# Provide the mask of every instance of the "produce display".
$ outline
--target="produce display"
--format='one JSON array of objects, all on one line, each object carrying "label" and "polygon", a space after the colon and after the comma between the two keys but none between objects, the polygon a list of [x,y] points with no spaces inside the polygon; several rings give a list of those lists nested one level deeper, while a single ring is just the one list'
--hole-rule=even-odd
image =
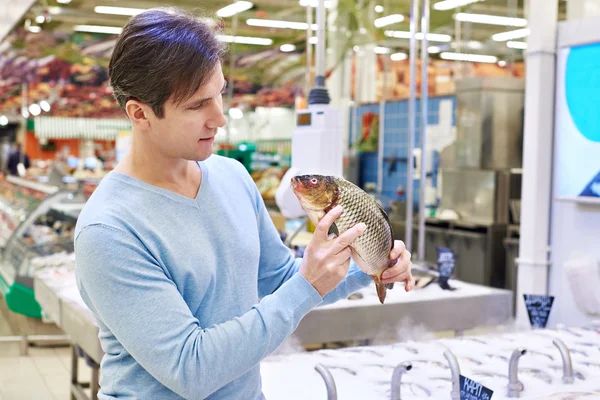
[{"label": "produce display", "polygon": [[261,171],[255,171],[252,173],[252,177],[255,182],[262,197],[266,200],[274,200],[276,192],[281,183],[281,180],[288,168],[270,167],[266,169]]},{"label": "produce display", "polygon": [[[333,378],[339,400],[366,399],[456,399],[464,397],[451,397],[454,382],[455,395],[460,395],[459,374],[493,391],[493,399],[497,400],[518,397],[522,399],[600,399],[600,324],[583,327],[552,330],[541,330],[485,336],[463,337],[420,342],[410,341],[386,345],[359,347],[275,355],[266,358],[261,365],[264,393],[267,398],[306,399],[327,399],[326,384],[314,367],[318,365],[326,368]],[[401,379],[399,397],[393,397],[391,392],[394,369],[405,362]],[[567,347],[572,364],[565,363],[560,347],[563,343]],[[509,396],[509,383],[515,383],[516,391]],[[512,356],[514,368],[508,371]]]}]

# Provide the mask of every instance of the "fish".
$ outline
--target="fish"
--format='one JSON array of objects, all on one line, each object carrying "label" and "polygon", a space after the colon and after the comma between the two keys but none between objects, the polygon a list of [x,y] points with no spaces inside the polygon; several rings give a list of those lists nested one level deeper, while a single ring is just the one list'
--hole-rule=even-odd
[{"label": "fish", "polygon": [[365,223],[366,227],[365,232],[350,244],[353,259],[360,269],[371,277],[375,283],[379,300],[383,305],[386,297],[387,290],[393,288],[393,283],[385,284],[381,282],[381,276],[384,271],[395,264],[397,260],[390,260],[389,255],[394,246],[394,233],[388,216],[384,209],[368,194],[358,186],[342,178],[324,175],[298,175],[291,178],[291,186],[293,191],[310,220],[316,226],[327,213],[340,204],[343,209],[342,213],[332,225],[328,233],[334,237],[338,236],[359,223]]}]

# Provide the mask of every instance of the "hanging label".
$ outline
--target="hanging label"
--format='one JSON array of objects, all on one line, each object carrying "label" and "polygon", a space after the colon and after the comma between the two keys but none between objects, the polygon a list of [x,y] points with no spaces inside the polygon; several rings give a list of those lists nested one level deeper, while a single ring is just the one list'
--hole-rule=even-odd
[{"label": "hanging label", "polygon": [[531,325],[534,328],[545,328],[547,324],[549,316],[554,300],[554,296],[532,295],[524,294],[524,300],[528,312]]},{"label": "hanging label", "polygon": [[453,273],[455,266],[455,256],[452,250],[448,248],[442,247],[437,247],[438,258],[437,259],[439,275],[439,283],[442,288],[448,290],[448,289],[452,290],[452,288],[448,285],[448,281],[451,277]]},{"label": "hanging label", "polygon": [[492,398],[493,392],[492,390],[470,379],[460,375],[460,400],[489,400]]}]

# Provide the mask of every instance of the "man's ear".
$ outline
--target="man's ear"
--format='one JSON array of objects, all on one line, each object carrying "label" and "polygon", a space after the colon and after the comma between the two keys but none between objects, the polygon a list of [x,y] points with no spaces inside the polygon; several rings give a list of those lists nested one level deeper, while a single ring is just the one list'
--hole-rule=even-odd
[{"label": "man's ear", "polygon": [[132,123],[132,125],[142,129],[146,129],[150,127],[150,122],[149,117],[151,117],[152,110],[147,105],[136,100],[129,100],[126,104],[125,110],[128,116]]}]

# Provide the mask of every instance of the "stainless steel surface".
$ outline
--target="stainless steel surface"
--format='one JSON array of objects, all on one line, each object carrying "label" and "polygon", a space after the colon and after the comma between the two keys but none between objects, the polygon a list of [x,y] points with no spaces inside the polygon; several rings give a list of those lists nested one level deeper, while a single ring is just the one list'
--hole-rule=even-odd
[{"label": "stainless steel surface", "polygon": [[513,351],[509,363],[509,370],[508,374],[509,380],[507,387],[508,391],[507,396],[512,398],[515,397],[519,397],[520,393],[524,390],[524,386],[518,379],[518,364],[520,357],[526,354],[526,349],[520,348]]},{"label": "stainless steel surface", "polygon": [[457,134],[455,167],[466,168],[501,169],[518,168],[522,167],[524,99],[524,80],[510,77],[479,77],[462,79],[456,82],[457,110]]},{"label": "stainless steel surface", "polygon": [[419,200],[419,222],[417,256],[418,260],[425,260],[425,195],[427,184],[427,172],[426,163],[427,155],[426,149],[428,116],[428,103],[429,99],[428,92],[428,47],[428,43],[427,36],[429,32],[430,6],[429,0],[423,0],[423,10],[421,24],[421,29],[423,37],[421,50],[421,71],[422,73],[421,80],[421,166]]},{"label": "stainless steel surface", "polygon": [[324,381],[326,386],[327,392],[327,400],[337,400],[337,390],[334,379],[330,371],[324,366],[320,364],[315,365],[315,370],[320,374]]},{"label": "stainless steel surface", "polygon": [[410,41],[409,64],[410,62],[409,71],[410,91],[408,117],[409,121],[408,155],[407,170],[406,199],[407,206],[405,240],[405,244],[408,251],[412,253],[412,240],[413,208],[413,193],[414,189],[413,180],[413,170],[414,158],[413,151],[415,144],[416,120],[416,69],[417,47],[416,34],[418,29],[419,11],[419,4],[420,0],[411,0],[410,28],[411,36]]},{"label": "stainless steel surface", "polygon": [[560,352],[563,364],[563,373],[562,382],[565,384],[572,384],[574,381],[574,377],[571,357],[570,352],[566,345],[561,339],[555,338],[552,342],[553,344]]},{"label": "stainless steel surface", "polygon": [[496,189],[497,185],[496,172],[489,170],[463,169],[442,169],[442,189],[441,208],[455,210],[459,215],[461,220],[469,221],[482,224],[490,224],[494,222],[496,202]]},{"label": "stainless steel surface", "polygon": [[391,386],[391,400],[401,400],[401,382],[403,374],[408,371],[412,370],[412,364],[409,362],[403,362],[396,366],[393,372]]},{"label": "stainless steel surface", "polygon": [[48,286],[44,280],[40,279],[34,279],[34,295],[35,299],[39,304],[43,304],[43,313],[60,327],[62,322],[60,300],[54,291],[50,288]]},{"label": "stainless steel surface", "polygon": [[461,400],[460,393],[460,367],[458,361],[456,357],[450,349],[446,349],[444,352],[444,356],[446,359],[449,365],[451,373],[452,384],[451,395],[452,400]]},{"label": "stainless steel surface", "polygon": [[[383,169],[384,157],[385,123],[385,109],[386,101],[384,96],[379,104],[379,122],[378,145],[378,150],[377,157],[378,155],[377,168],[377,193],[381,196],[383,192]],[[389,55],[383,55],[384,59],[384,70],[383,79],[384,81],[382,86],[384,95],[385,96],[387,68]]]},{"label": "stainless steel surface", "polygon": [[326,34],[325,30],[326,18],[324,0],[319,2],[316,10],[317,16],[317,35],[318,41],[316,47],[316,68],[315,77],[325,77],[325,48]]},{"label": "stainless steel surface", "polygon": [[70,336],[72,341],[78,345],[92,360],[99,365],[104,354],[99,342],[98,337],[99,330],[95,323],[87,314],[83,313],[76,307],[65,301],[61,301],[62,324],[60,327]]}]

